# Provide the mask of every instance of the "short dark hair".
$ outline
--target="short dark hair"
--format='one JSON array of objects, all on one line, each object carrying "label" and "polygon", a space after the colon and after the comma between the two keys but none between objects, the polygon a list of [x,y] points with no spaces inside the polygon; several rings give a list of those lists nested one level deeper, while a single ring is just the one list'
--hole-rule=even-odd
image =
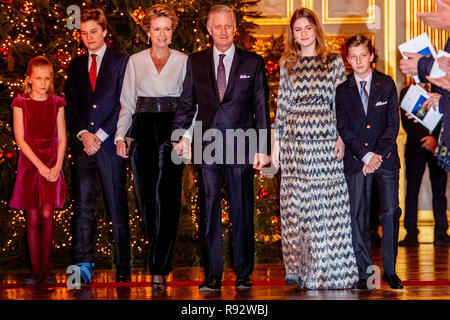
[{"label": "short dark hair", "polygon": [[370,53],[375,55],[375,49],[370,39],[361,34],[357,34],[349,39],[346,44],[346,54],[348,57],[349,49],[349,48],[353,47],[362,46],[366,46]]},{"label": "short dark hair", "polygon": [[91,8],[89,9],[83,9],[82,13],[81,14],[81,23],[86,22],[90,20],[94,21],[102,27],[102,31],[107,29],[107,22],[106,17],[102,9],[96,8]]}]

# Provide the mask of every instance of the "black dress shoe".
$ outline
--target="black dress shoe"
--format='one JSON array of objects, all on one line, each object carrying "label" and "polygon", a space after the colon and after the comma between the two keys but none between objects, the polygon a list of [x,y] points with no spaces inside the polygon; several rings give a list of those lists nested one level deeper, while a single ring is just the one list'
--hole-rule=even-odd
[{"label": "black dress shoe", "polygon": [[403,289],[402,281],[400,279],[397,275],[398,274],[388,274],[384,273],[382,279],[385,283],[386,281],[392,289]]},{"label": "black dress shoe", "polygon": [[445,234],[445,235],[435,237],[434,244],[437,247],[450,247],[450,236],[449,236]]},{"label": "black dress shoe", "polygon": [[352,286],[352,290],[361,291],[366,291],[371,290],[367,285],[367,279],[360,279]]},{"label": "black dress shoe", "polygon": [[130,282],[131,280],[131,273],[130,269],[126,268],[118,268],[116,274],[116,281],[117,283]]},{"label": "black dress shoe", "polygon": [[404,247],[417,247],[419,246],[418,237],[413,235],[407,234],[403,240],[398,243],[399,246]]},{"label": "black dress shoe", "polygon": [[236,289],[247,289],[252,287],[252,281],[249,276],[244,276],[246,277],[238,277],[236,280],[235,285]]},{"label": "black dress shoe", "polygon": [[221,279],[214,277],[209,277],[205,280],[206,281],[199,286],[199,291],[220,291],[221,289]]}]

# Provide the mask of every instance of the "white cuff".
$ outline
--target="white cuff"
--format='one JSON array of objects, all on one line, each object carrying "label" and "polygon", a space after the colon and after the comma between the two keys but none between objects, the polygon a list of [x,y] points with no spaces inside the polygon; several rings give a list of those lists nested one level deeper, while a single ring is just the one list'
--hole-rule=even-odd
[{"label": "white cuff", "polygon": [[369,163],[371,159],[374,155],[374,153],[372,152],[368,152],[362,159],[362,160],[365,164],[369,164]]},{"label": "white cuff", "polygon": [[76,135],[79,140],[81,141],[81,137],[84,132],[89,132],[86,130],[81,130],[81,131],[76,134],[78,135]]},{"label": "white cuff", "polygon": [[105,133],[100,127],[95,134],[102,142],[106,140],[109,136],[106,132]]}]

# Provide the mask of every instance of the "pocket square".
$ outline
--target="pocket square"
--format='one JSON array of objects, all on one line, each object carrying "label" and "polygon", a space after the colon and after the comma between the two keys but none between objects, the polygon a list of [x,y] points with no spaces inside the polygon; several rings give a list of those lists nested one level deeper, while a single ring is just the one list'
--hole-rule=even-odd
[{"label": "pocket square", "polygon": [[387,101],[381,101],[377,102],[375,106],[381,106],[387,104]]},{"label": "pocket square", "polygon": [[251,77],[251,76],[243,74],[241,74],[240,77],[240,79],[247,79]]}]

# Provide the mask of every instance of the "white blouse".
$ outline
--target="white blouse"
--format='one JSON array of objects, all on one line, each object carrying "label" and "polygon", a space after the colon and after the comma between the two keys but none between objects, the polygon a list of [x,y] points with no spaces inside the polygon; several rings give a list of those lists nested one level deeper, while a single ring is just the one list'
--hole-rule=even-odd
[{"label": "white blouse", "polygon": [[[178,97],[181,95],[183,83],[186,71],[186,67],[187,55],[175,50],[171,49],[171,53],[165,65],[159,74],[150,55],[150,51],[147,49],[130,56],[125,73],[123,83],[120,99],[121,107],[118,120],[116,133],[114,141],[123,140],[132,123],[132,117],[135,111],[136,102],[139,96],[148,97]],[[189,139],[192,132],[186,135]],[[189,130],[193,130],[193,124]]]}]

